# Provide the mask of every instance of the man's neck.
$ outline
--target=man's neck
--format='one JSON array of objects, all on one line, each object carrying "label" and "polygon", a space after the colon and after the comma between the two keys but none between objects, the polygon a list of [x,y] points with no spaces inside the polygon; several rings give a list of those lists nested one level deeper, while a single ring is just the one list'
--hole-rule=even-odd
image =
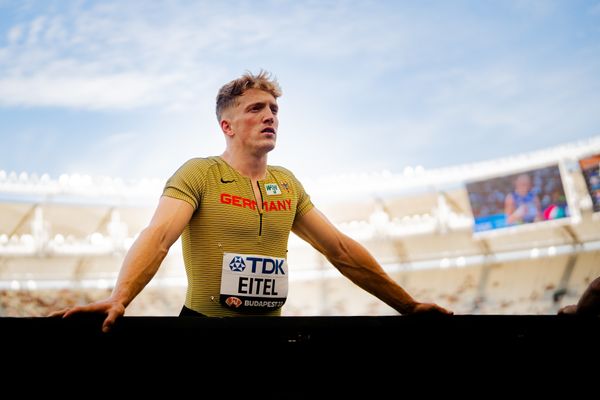
[{"label": "man's neck", "polygon": [[267,154],[256,156],[251,154],[238,152],[234,152],[229,149],[227,149],[221,156],[228,164],[242,175],[251,179],[252,181],[265,179],[267,167]]}]

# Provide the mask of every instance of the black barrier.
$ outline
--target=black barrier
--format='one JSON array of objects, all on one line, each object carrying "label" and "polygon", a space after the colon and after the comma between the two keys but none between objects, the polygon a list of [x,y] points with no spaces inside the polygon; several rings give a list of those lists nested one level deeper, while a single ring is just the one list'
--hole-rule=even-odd
[{"label": "black barrier", "polygon": [[[597,364],[600,340],[600,318],[568,316],[468,316],[302,317],[250,317],[228,318],[176,317],[122,317],[109,334],[101,333],[101,316],[88,316],[66,318],[0,318],[3,366],[10,365],[19,376],[36,377],[84,377],[103,370],[122,378],[138,373],[146,377],[144,387],[164,381],[166,376],[190,383],[211,385],[215,377],[237,382],[279,382],[291,393],[304,395],[315,389],[312,384],[343,386],[347,391],[371,386],[370,382],[410,385],[421,374],[466,379],[476,376],[492,379],[522,379],[533,374],[575,371],[590,360]],[[243,386],[232,383],[228,390],[239,389]]]}]

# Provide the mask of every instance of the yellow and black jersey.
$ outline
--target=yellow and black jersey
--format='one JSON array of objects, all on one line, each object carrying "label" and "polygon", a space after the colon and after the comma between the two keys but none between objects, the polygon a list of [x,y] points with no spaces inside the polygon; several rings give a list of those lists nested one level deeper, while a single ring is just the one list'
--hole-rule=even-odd
[{"label": "yellow and black jersey", "polygon": [[189,202],[195,210],[191,219],[182,234],[183,253],[188,283],[185,305],[191,309],[209,316],[231,316],[249,312],[264,315],[279,315],[287,293],[287,246],[289,234],[295,219],[307,213],[313,206],[308,195],[300,183],[288,169],[268,165],[266,179],[258,181],[261,198],[255,198],[251,180],[241,175],[220,157],[194,158],[182,165],[166,183],[163,195]]}]

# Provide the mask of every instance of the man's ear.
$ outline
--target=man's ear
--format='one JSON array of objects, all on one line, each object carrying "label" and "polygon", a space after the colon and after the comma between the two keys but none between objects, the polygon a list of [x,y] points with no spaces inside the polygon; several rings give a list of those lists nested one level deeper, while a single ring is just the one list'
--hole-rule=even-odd
[{"label": "man's ear", "polygon": [[224,133],[229,136],[233,136],[234,133],[233,133],[231,125],[229,121],[225,119],[223,119],[222,121],[221,119],[220,125],[223,132]]}]

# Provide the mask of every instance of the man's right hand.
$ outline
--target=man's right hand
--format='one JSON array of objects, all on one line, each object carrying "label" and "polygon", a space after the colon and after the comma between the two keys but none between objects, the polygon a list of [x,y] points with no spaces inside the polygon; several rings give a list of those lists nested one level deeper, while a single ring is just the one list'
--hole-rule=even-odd
[{"label": "man's right hand", "polygon": [[122,303],[108,299],[101,301],[92,303],[88,305],[63,309],[52,313],[48,317],[59,317],[66,318],[75,314],[84,313],[97,313],[106,315],[102,327],[103,332],[109,332],[116,321],[119,317],[123,316],[125,312],[125,308]]},{"label": "man's right hand", "polygon": [[436,304],[432,303],[417,303],[414,307],[410,312],[410,314],[432,314],[453,315],[453,311],[448,310]]}]

